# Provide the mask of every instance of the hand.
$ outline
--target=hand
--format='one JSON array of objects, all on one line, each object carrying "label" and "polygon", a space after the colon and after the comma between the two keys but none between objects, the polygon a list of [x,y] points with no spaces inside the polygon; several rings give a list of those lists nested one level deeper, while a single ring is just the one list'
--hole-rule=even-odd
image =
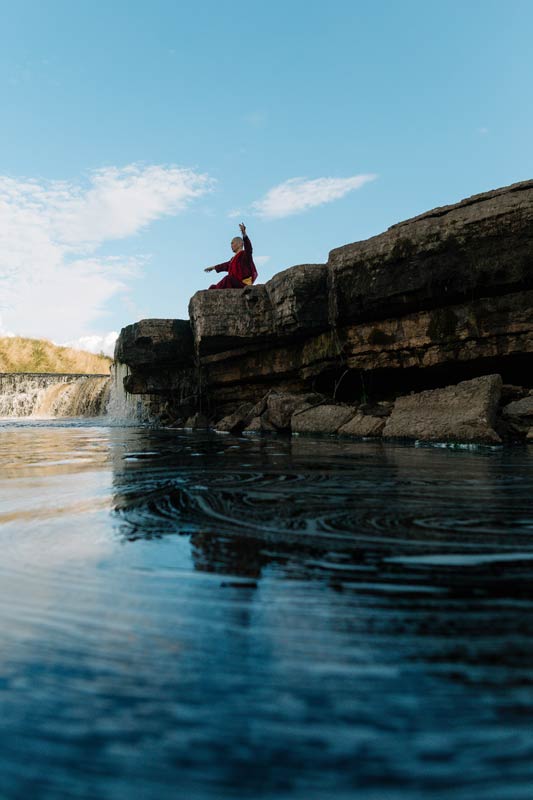
[{"label": "hand", "polygon": [[213,267],[208,267],[204,269],[205,272],[209,272],[215,270],[215,267],[211,266]]},{"label": "hand", "polygon": [[241,233],[243,237],[246,235],[246,225],[245,227],[244,223],[240,223],[239,226]]}]

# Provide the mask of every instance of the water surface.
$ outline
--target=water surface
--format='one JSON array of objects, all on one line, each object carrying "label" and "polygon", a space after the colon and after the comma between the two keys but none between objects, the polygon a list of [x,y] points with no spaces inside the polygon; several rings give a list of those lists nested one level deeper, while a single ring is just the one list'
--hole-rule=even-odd
[{"label": "water surface", "polygon": [[533,782],[533,448],[454,449],[303,438],[248,438],[104,426],[101,421],[8,421],[0,422],[0,797],[5,798],[270,798],[316,798],[530,800]]}]

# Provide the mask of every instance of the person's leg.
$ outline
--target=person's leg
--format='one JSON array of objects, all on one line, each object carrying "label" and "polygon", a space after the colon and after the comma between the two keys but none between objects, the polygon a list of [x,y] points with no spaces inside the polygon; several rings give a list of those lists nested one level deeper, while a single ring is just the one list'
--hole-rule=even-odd
[{"label": "person's leg", "polygon": [[228,275],[216,284],[211,285],[208,289],[219,289],[240,288],[244,288],[244,284],[236,278],[232,276]]},{"label": "person's leg", "polygon": [[217,289],[221,289],[228,288],[226,284],[228,277],[229,276],[226,276],[216,284],[211,285],[209,288],[210,290]]}]

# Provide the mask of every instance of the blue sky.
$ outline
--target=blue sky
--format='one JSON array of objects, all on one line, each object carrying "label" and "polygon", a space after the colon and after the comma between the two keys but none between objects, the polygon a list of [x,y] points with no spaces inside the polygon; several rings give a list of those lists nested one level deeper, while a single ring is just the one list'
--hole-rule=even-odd
[{"label": "blue sky", "polygon": [[409,0],[305,2],[291,0],[256,3],[96,0],[1,1],[0,64],[0,331],[108,349],[121,326],[143,317],[186,317],[189,297],[212,281],[202,268],[230,257],[229,243],[242,219],[247,223],[262,281],[293,264],[326,261],[329,249],[379,233],[395,222],[472,194],[532,177],[533,4],[529,0],[441,2]]}]

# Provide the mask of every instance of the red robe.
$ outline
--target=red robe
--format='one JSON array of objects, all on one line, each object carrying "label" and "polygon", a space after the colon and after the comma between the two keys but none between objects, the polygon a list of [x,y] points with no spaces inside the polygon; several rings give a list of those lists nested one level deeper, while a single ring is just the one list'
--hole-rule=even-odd
[{"label": "red robe", "polygon": [[250,240],[246,234],[243,238],[244,249],[235,254],[231,260],[217,265],[215,267],[216,272],[228,272],[228,275],[216,284],[211,285],[208,289],[244,288],[247,284],[243,283],[245,279],[250,279],[254,284],[258,274],[252,256],[252,245]]}]

